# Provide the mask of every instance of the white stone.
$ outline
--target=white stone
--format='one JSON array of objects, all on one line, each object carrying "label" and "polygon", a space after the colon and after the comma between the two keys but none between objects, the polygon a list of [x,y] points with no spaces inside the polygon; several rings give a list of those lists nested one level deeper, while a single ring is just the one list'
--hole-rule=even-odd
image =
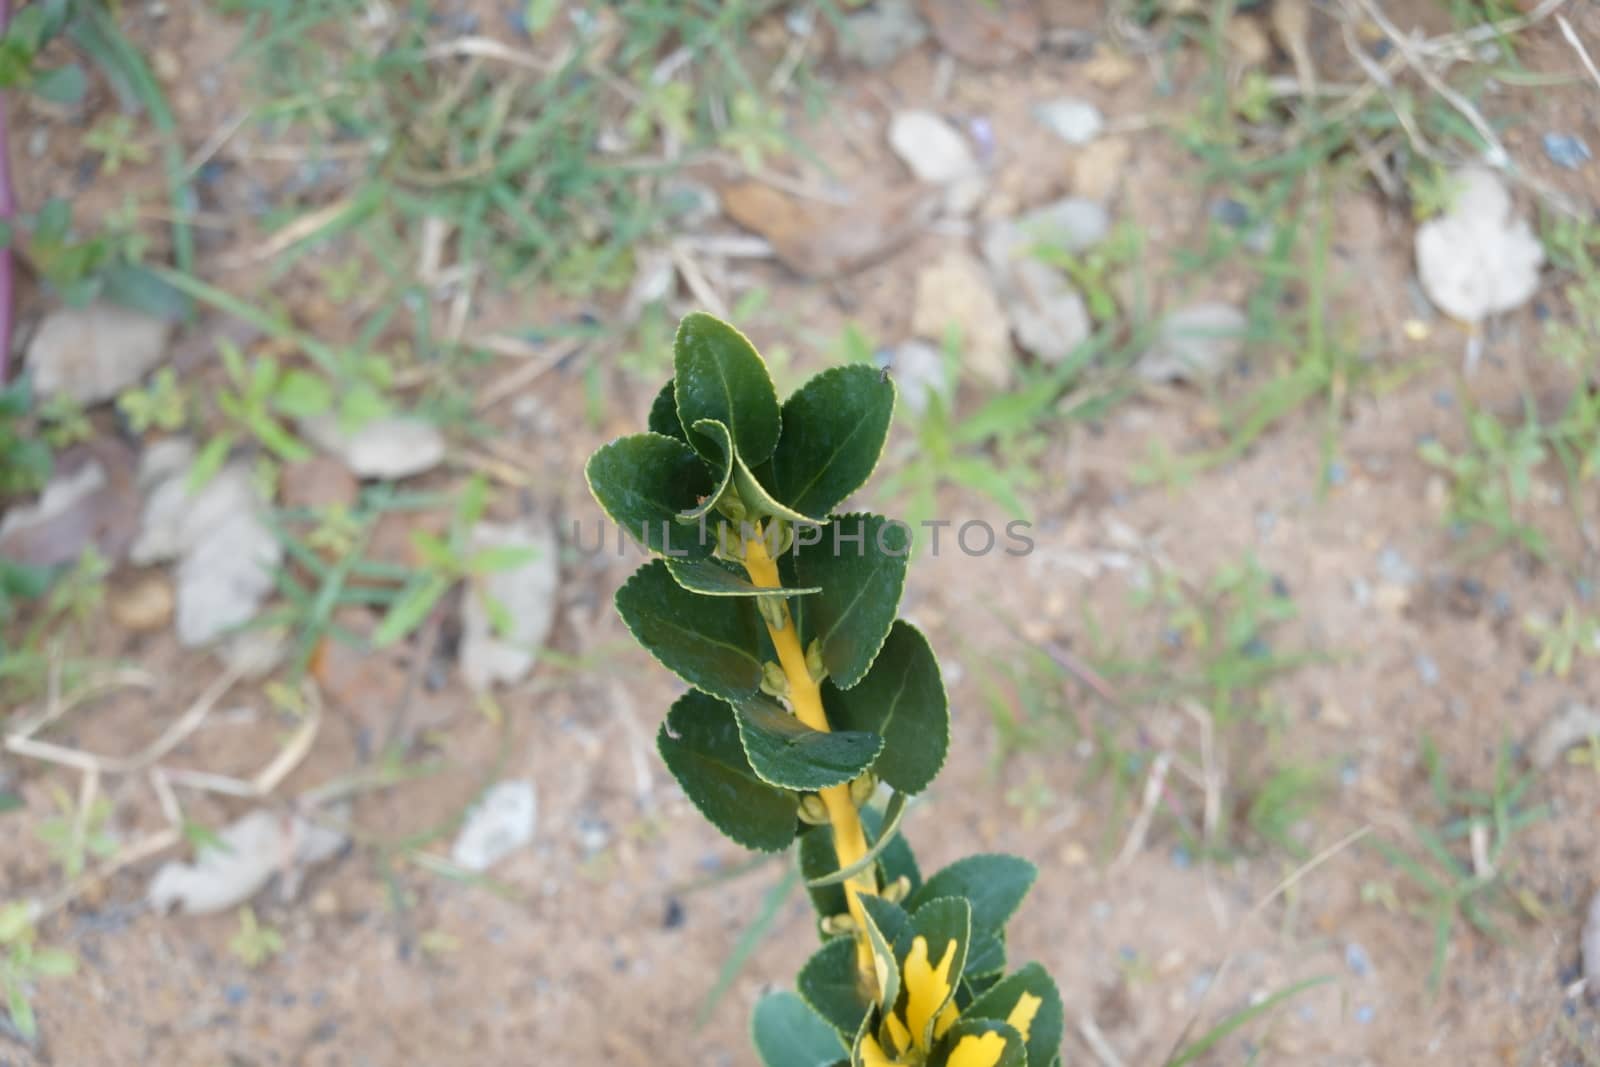
[{"label": "white stone", "polygon": [[920,181],[942,185],[977,173],[978,165],[966,141],[958,131],[939,115],[925,110],[906,110],[895,114],[889,126],[889,142],[894,151]]},{"label": "white stone", "polygon": [[92,405],[112,398],[137,382],[165,359],[171,328],[167,322],[144,313],[107,302],[95,302],[80,308],[65,307],[54,311],[43,320],[28,346],[26,360],[31,372],[33,387],[41,398],[65,396],[81,404]]},{"label": "white stone", "polygon": [[1544,252],[1527,219],[1514,216],[1510,194],[1496,173],[1483,168],[1467,168],[1456,172],[1457,194],[1448,212],[1419,226],[1415,240],[1418,275],[1428,298],[1442,311],[1466,323],[1477,323],[1489,316],[1515,309],[1530,300],[1537,290]]},{"label": "white stone", "polygon": [[1097,137],[1104,129],[1104,121],[1099,109],[1089,102],[1075,98],[1062,98],[1036,104],[1032,110],[1036,119],[1067,143],[1076,146],[1086,145]]},{"label": "white stone", "polygon": [[248,901],[278,873],[290,880],[305,868],[330,859],[345,846],[346,834],[297,816],[288,816],[258,808],[219,832],[220,847],[201,846],[193,865],[170,860],[157,871],[147,888],[146,901],[160,913],[176,908],[185,914],[202,915],[228,911]]},{"label": "white stone", "polygon": [[336,417],[326,415],[301,421],[303,430],[321,448],[338,458],[359,478],[398,479],[425,472],[443,461],[446,449],[443,435],[434,424],[413,416],[394,416],[373,420],[355,430],[348,431],[341,427]]},{"label": "white stone", "polygon": [[468,812],[452,848],[452,861],[458,866],[473,872],[484,872],[518,849],[525,847],[532,839],[536,827],[537,799],[534,784],[526,780],[505,780],[492,785]]},{"label": "white stone", "polygon": [[1160,382],[1209,380],[1225,372],[1239,357],[1248,320],[1243,311],[1226,304],[1211,302],[1188,306],[1167,316],[1160,325],[1157,338],[1138,362],[1138,371],[1146,380]]},{"label": "white stone", "polygon": [[[470,584],[463,608],[460,666],[463,677],[472,688],[482,691],[497,683],[514,683],[528,674],[553,625],[560,579],[556,537],[548,518],[532,517],[511,523],[480,522],[471,533],[471,552],[491,548],[526,548],[535,553],[529,561],[512,568],[476,576]],[[511,622],[511,633],[497,632],[489,604],[491,599]]]}]

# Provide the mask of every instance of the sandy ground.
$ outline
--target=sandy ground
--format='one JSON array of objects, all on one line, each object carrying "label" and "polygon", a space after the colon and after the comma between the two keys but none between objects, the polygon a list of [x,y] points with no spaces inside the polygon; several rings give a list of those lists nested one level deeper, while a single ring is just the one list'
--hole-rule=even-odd
[{"label": "sandy ground", "polygon": [[[1419,757],[1429,737],[1459,782],[1488,783],[1501,744],[1522,745],[1562,702],[1600,690],[1593,662],[1560,681],[1535,673],[1523,616],[1565,604],[1571,578],[1506,551],[1476,557],[1445,522],[1443,483],[1416,455],[1425,435],[1460,441],[1463,398],[1512,412],[1523,375],[1548,392],[1564,386],[1529,357],[1540,329],[1530,309],[1493,325],[1479,372],[1462,379],[1463,333],[1442,319],[1418,342],[1400,329],[1412,317],[1410,222],[1364,186],[1339,192],[1332,263],[1335,313],[1359,328],[1362,357],[1386,384],[1352,390],[1337,423],[1338,478],[1321,485],[1325,396],[1284,421],[1239,458],[1178,487],[1143,485],[1135,475],[1156,441],[1182,452],[1218,444],[1217,406],[1252,383],[1146,391],[1097,422],[1048,426],[1031,505],[1038,548],[1029,557],[941,555],[913,566],[903,612],[927,630],[946,661],[957,739],[946,771],[905,824],[926,871],[974,850],[1012,850],[1040,865],[1038,886],[1011,929],[1012,956],[1043,961],[1060,980],[1069,1010],[1066,1063],[1097,1063],[1096,1037],[1126,1065],[1159,1063],[1181,1038],[1304,978],[1327,980],[1219,1045],[1205,1063],[1578,1065],[1600,1051],[1600,1013],[1572,996],[1581,914],[1596,886],[1597,786],[1594,768],[1558,765],[1532,787],[1551,816],[1518,835],[1509,882],[1538,908],[1505,917],[1505,944],[1458,928],[1440,989],[1427,990],[1433,935],[1418,892],[1372,844],[1439,821]],[[504,724],[490,722],[448,672],[405,696],[415,645],[370,657],[334,647],[321,670],[328,712],[314,749],[280,790],[289,797],[356,768],[402,702],[421,730],[418,753],[437,773],[354,799],[357,844],[285,902],[273,889],[256,906],[287,944],[266,967],[248,970],[227,949],[236,918],[162,918],[141,903],[152,862],[120,872],[41,927],[83,961],[78,977],[38,989],[44,1045],[35,1053],[0,1036],[0,1064],[116,1065],[749,1064],[748,1013],[763,990],[786,984],[814,942],[807,903],[794,891],[725,996],[697,1022],[715,974],[783,872],[778,861],[722,881],[745,857],[702,822],[659,764],[650,741],[675,683],[626,640],[608,601],[635,561],[567,551],[553,647],[580,667],[546,666],[499,698]],[[1198,585],[1249,554],[1279,583],[1298,614],[1270,631],[1274,651],[1311,654],[1266,687],[1260,716],[1217,736],[1211,765],[1236,805],[1268,761],[1292,758],[1326,768],[1327,789],[1294,834],[1301,856],[1251,838],[1225,860],[1193,854],[1164,803],[1147,836],[1123,857],[1139,796],[1116,802],[1084,723],[1112,731],[1138,762],[1137,793],[1157,751],[1198,759],[1201,727],[1175,698],[1110,702],[1064,673],[1041,693],[996,678],[1030,646],[1057,645],[1106,670],[1106,650],[1176,668],[1188,660],[1135,590],[1152,568]],[[1179,62],[1169,96],[1142,71],[1115,90],[1090,83],[1082,59],[1046,53],[1001,71],[962,70],[940,100],[934,51],[926,46],[881,74],[843,73],[834,118],[810,138],[842,174],[904,182],[880,135],[890,109],[930,103],[947,115],[988,118],[1000,149],[995,187],[1025,206],[1071,190],[1073,153],[1027,118],[1030,101],[1082,95],[1134,130],[1113,213],[1141,224],[1158,261],[1202,219],[1207,201],[1165,133],[1136,126],[1198,85],[1199,68]],[[811,283],[770,262],[751,268],[771,298],[748,332],[762,346],[786,345],[796,373],[824,365],[827,344],[851,319],[886,341],[905,337],[917,267],[971,237],[931,232],[844,283]],[[551,511],[563,530],[598,518],[579,471],[592,446],[643,421],[652,387],[611,368],[604,426],[585,424],[582,360],[542,378],[516,416],[497,415],[500,441],[528,459],[535,482],[521,504]],[[101,751],[126,751],[157,732],[215,676],[210,658],[99,625],[95,650],[141,663],[160,678],[155,692],[116,694],[76,711],[57,739]],[[441,853],[462,807],[487,780],[531,778],[540,799],[536,840],[477,885],[448,880],[409,862],[396,846],[419,834]],[[246,774],[281,742],[283,727],[256,686],[240,685],[217,716],[178,753],[183,765]],[[1562,125],[1598,138],[1594,97],[1550,93],[1519,97],[1526,117],[1506,138],[1542,175],[1595,205],[1600,168],[1557,173],[1536,150],[1536,131]],[[49,787],[72,778],[12,761],[30,812],[6,816],[0,895],[37,891],[55,878],[41,845],[18,826],[51,810]],[[156,799],[141,779],[107,782],[126,839],[160,824]],[[48,153],[18,162],[24,199],[61,182],[71,159],[58,130]],[[1570,559],[1586,558],[1552,482],[1531,514]],[[228,109],[201,95],[176,101],[194,142]],[[941,516],[1006,521],[992,502],[947,490]],[[1526,61],[1572,66],[1554,30],[1537,34]],[[1244,282],[1226,271],[1181,295],[1239,299]],[[243,806],[201,795],[187,815],[216,826]],[[1201,792],[1173,778],[1170,807],[1198,814]],[[1003,747],[995,696],[1025,743]],[[869,483],[858,503],[894,513]],[[1306,870],[1303,859],[1365,832]]]}]

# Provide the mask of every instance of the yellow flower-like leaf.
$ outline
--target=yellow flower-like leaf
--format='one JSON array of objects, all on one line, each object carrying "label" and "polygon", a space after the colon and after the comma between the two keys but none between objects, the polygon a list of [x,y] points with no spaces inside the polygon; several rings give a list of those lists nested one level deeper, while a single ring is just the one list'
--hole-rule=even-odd
[{"label": "yellow flower-like leaf", "polygon": [[967,1035],[960,1040],[952,1051],[947,1061],[947,1067],[995,1067],[1000,1061],[1006,1049],[1006,1039],[999,1033],[989,1032],[981,1035]]},{"label": "yellow flower-like leaf", "polygon": [[911,1046],[910,1032],[898,1016],[890,1012],[885,1014],[885,1028],[887,1032],[887,1039],[897,1054],[908,1050]]},{"label": "yellow flower-like leaf", "polygon": [[863,1036],[860,1049],[862,1067],[896,1067],[896,1061],[889,1057],[875,1038],[868,1034]]},{"label": "yellow flower-like leaf", "polygon": [[916,1046],[926,1053],[929,1024],[950,1000],[953,992],[950,976],[958,946],[954,939],[949,940],[937,968],[929,965],[929,947],[925,936],[916,936],[902,970],[903,979],[907,990],[906,1025]]},{"label": "yellow flower-like leaf", "polygon": [[1042,998],[1024,991],[1007,1017],[1006,1022],[1017,1030],[1025,1043],[1029,1038],[1030,1026],[1042,1003]]}]

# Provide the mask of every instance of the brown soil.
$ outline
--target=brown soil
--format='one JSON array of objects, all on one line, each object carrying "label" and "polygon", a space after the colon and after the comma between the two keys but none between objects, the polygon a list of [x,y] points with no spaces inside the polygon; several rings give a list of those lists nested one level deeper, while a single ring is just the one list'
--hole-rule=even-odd
[{"label": "brown soil", "polygon": [[[1416,890],[1366,841],[1340,850],[1257,907],[1299,861],[1257,841],[1225,863],[1192,859],[1165,816],[1126,863],[1115,863],[1132,815],[1090,771],[1096,747],[1072,732],[1086,718],[1112,727],[1145,758],[1160,748],[1198,752],[1197,723],[1173,702],[1113,707],[1069,679],[1061,719],[1027,719],[1022,692],[1002,689],[1032,743],[1003,753],[981,683],[985,670],[1018,660],[1019,641],[1093,651],[1089,619],[1142,659],[1169,656],[1151,612],[1134,606],[1134,572],[1149,559],[1195,584],[1250,553],[1288,589],[1299,614],[1273,640],[1319,657],[1270,685],[1277,722],[1221,744],[1219,772],[1241,790],[1266,751],[1338,768],[1300,839],[1311,854],[1361,829],[1403,843],[1431,809],[1420,744],[1431,737],[1459,781],[1487,784],[1502,741],[1524,742],[1561,702],[1600,690],[1592,660],[1561,681],[1533,673],[1524,615],[1557,612],[1573,593],[1570,578],[1506,552],[1474,559],[1446,526],[1437,476],[1416,456],[1424,434],[1460,441],[1464,390],[1495,410],[1515,411],[1520,376],[1562,387],[1533,357],[1539,326],[1530,310],[1495,326],[1477,375],[1460,378],[1464,333],[1440,320],[1424,342],[1406,340],[1411,227],[1371,189],[1341,191],[1334,259],[1335,314],[1356,324],[1385,387],[1355,389],[1337,431],[1344,479],[1320,490],[1325,397],[1288,419],[1238,460],[1178,488],[1142,487],[1133,475],[1156,441],[1182,452],[1218,444],[1214,402],[1200,390],[1160,391],[1126,402],[1095,427],[1062,423],[1045,446],[1032,556],[969,558],[949,549],[913,568],[904,608],[946,656],[956,739],[948,769],[906,823],[926,871],[975,850],[1016,851],[1040,865],[1039,883],[1011,930],[1012,955],[1042,960],[1061,982],[1069,1011],[1066,1063],[1098,1063],[1082,1033],[1097,1030],[1127,1065],[1159,1063],[1179,1039],[1303,978],[1331,979],[1220,1044],[1205,1063],[1577,1065],[1600,1050],[1600,1013],[1569,995],[1583,911],[1598,885],[1595,770],[1559,765],[1533,787],[1553,815],[1518,836],[1514,881],[1541,914],[1506,920],[1506,944],[1458,929],[1441,989],[1427,991],[1433,939]],[[778,864],[706,885],[745,857],[711,830],[673,786],[651,743],[675,683],[627,641],[609,597],[636,560],[569,554],[554,647],[581,668],[541,667],[530,682],[500,694],[503,727],[480,712],[455,680],[405,696],[414,648],[366,657],[334,647],[322,669],[328,712],[312,752],[278,792],[288,798],[358,768],[403,702],[436,774],[355,799],[358,847],[314,874],[295,902],[263,893],[256,910],[287,942],[283,954],[252,972],[227,950],[237,919],[157,917],[141,903],[152,862],[120,872],[43,925],[41,935],[81,958],[78,977],[40,986],[36,1001],[45,1041],[37,1054],[0,1038],[0,1064],[114,1065],[749,1064],[748,1013],[763,990],[788,983],[814,942],[808,906],[797,892],[702,1027],[695,1019],[717,971],[781,874]],[[880,134],[892,108],[916,105],[991,120],[1000,150],[997,185],[1024,207],[1070,190],[1072,154],[1028,117],[1028,103],[1066,93],[1093,99],[1134,144],[1114,214],[1142,225],[1159,262],[1203,220],[1207,202],[1167,134],[1137,121],[1184,107],[1199,94],[1200,64],[1180,58],[1162,96],[1144,67],[1115,91],[1088,82],[1081,57],[1047,53],[998,71],[958,67],[948,97],[931,100],[939,59],[929,45],[879,75],[843,71],[830,122],[809,138],[841,174],[905,181]],[[837,284],[806,282],[770,263],[753,272],[772,295],[751,336],[794,353],[793,374],[817,368],[847,320],[890,341],[907,335],[915,270],[966,237],[928,232],[892,258]],[[534,501],[589,530],[598,517],[579,470],[593,445],[642,421],[652,389],[615,371],[603,428],[585,425],[582,360],[539,381],[536,420],[499,415],[502,442],[528,458]],[[138,638],[101,623],[92,633],[97,653],[137,662],[157,677],[153,693],[119,692],[74,712],[54,739],[100,752],[130,752],[158,733],[216,674],[210,657],[179,652],[168,635]],[[475,886],[441,878],[384,847],[423,834],[445,851],[454,818],[487,780],[530,777],[540,798],[536,841]],[[1592,208],[1600,199],[1600,162],[1573,174],[1549,166],[1536,135],[1565,128],[1600,146],[1594,86],[1508,96],[1500,110],[1525,118],[1506,140],[1520,160]],[[177,765],[247,776],[275,752],[287,729],[257,686],[240,686],[199,734],[176,753]],[[50,787],[75,788],[73,776],[11,759],[29,811],[3,817],[0,898],[45,891],[58,877],[25,823],[53,812]],[[26,111],[14,121],[20,145],[37,124],[53,131],[43,157],[17,152],[23,201],[75,186],[74,123]],[[160,32],[161,46],[228,83],[228,34],[213,17],[176,13]],[[146,781],[107,781],[124,842],[163,825]],[[222,96],[174,93],[187,143],[197,144],[230,114]],[[1552,482],[1532,515],[1568,560],[1586,558]],[[1523,54],[1534,70],[1576,70],[1571,51],[1548,24]],[[211,795],[184,796],[189,819],[217,827],[244,809]],[[950,491],[940,501],[942,516],[1006,521],[992,503]],[[1239,298],[1241,281],[1226,275],[1161,299]],[[1050,804],[1031,814],[1007,796],[1029,782],[1049,789]],[[1391,582],[1378,561],[1388,551],[1415,569],[1410,584]],[[90,183],[82,213],[116,204],[104,179]],[[346,325],[305,313],[306,327],[337,336]],[[1600,41],[1600,15],[1589,9],[1578,30]],[[150,46],[156,28],[134,20],[135,38]],[[507,299],[496,318],[530,314]]]}]

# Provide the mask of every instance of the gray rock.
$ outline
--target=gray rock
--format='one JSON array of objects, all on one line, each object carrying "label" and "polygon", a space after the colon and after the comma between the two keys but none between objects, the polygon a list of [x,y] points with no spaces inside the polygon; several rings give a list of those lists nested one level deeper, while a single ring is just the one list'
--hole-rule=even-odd
[{"label": "gray rock", "polygon": [[907,51],[920,45],[928,34],[928,28],[916,11],[912,0],[880,0],[868,7],[844,17],[845,30],[839,41],[839,51],[842,58],[872,69],[888,66]]},{"label": "gray rock", "polygon": [[145,897],[152,908],[161,913],[174,908],[191,915],[216,914],[242,905],[267,885],[275,874],[283,874],[286,897],[304,869],[333,858],[349,840],[343,832],[298,816],[285,816],[263,808],[254,810],[219,832],[219,847],[200,847],[193,865],[171,860],[162,866],[151,880]]},{"label": "gray rock", "polygon": [[1176,311],[1162,321],[1156,340],[1138,362],[1139,373],[1148,381],[1161,382],[1209,380],[1222,374],[1236,361],[1242,350],[1243,336],[1248,320],[1243,312],[1229,305],[1218,303],[1200,303]]},{"label": "gray rock", "polygon": [[1111,218],[1108,210],[1102,202],[1081,197],[1067,197],[1034,210],[1018,218],[1014,223],[1028,239],[1030,244],[1042,244],[1073,254],[1084,252],[1103,241],[1111,229]]},{"label": "gray rock", "polygon": [[[193,498],[178,530],[181,554],[176,573],[177,594],[176,627],[179,643],[191,647],[203,645],[252,620],[274,588],[276,570],[283,557],[283,545],[262,517],[262,508],[249,467],[240,463],[225,468]],[[212,521],[200,522],[202,516],[210,516]]]},{"label": "gray rock", "polygon": [[136,383],[165,359],[171,324],[138,311],[105,302],[95,302],[81,308],[63,307],[46,316],[28,346],[26,360],[32,374],[33,386],[41,398],[64,396],[88,406],[108,400]]},{"label": "gray rock", "polygon": [[[472,584],[464,603],[460,663],[463,678],[476,690],[485,690],[494,684],[517,682],[530,671],[554,621],[559,577],[556,536],[549,521],[538,517],[505,524],[482,522],[472,531],[472,549],[515,548],[531,550],[533,558],[518,566],[485,574]],[[511,621],[510,633],[500,633],[492,622],[497,612]]]},{"label": "gray rock", "polygon": [[1104,129],[1104,121],[1099,109],[1087,101],[1068,97],[1035,104],[1031,111],[1036,119],[1068,144],[1079,146],[1087,144],[1096,138]]},{"label": "gray rock", "polygon": [[949,123],[931,111],[912,109],[896,113],[890,122],[888,137],[892,149],[920,181],[935,184],[952,182],[977,173],[979,169],[976,159],[963,136]]},{"label": "gray rock", "polygon": [[534,784],[526,780],[507,780],[496,783],[487,790],[467,814],[452,848],[452,862],[472,872],[483,872],[532,840],[536,825],[537,801]]},{"label": "gray rock", "polygon": [[1091,335],[1092,321],[1082,296],[1063,272],[1041,261],[1030,252],[1038,238],[1016,222],[1004,221],[992,225],[984,235],[982,250],[1017,344],[1045,363],[1058,364]]},{"label": "gray rock", "polygon": [[321,448],[340,459],[358,478],[398,479],[425,472],[441,463],[445,454],[445,442],[442,434],[434,424],[413,416],[396,416],[374,420],[355,430],[345,430],[332,414],[301,421],[302,430]]},{"label": "gray rock", "polygon": [[1529,748],[1529,759],[1536,769],[1547,770],[1556,765],[1567,750],[1594,737],[1600,737],[1600,711],[1576,701],[1569,701],[1539,729]]}]

